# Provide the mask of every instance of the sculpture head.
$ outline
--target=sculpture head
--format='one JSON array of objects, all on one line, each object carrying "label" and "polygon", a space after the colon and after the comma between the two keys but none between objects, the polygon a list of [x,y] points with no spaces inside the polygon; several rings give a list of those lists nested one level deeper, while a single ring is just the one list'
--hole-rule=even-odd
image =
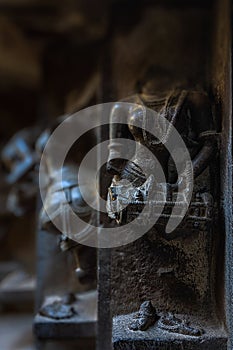
[{"label": "sculpture head", "polygon": [[170,72],[166,69],[161,67],[151,66],[145,71],[143,76],[141,78],[137,84],[137,88],[138,92],[147,95],[152,95],[160,93],[167,90],[171,89],[171,72]]}]

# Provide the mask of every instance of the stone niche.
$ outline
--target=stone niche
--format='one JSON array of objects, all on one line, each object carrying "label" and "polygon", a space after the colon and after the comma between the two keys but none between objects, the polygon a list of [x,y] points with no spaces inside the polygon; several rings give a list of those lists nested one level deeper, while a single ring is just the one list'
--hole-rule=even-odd
[{"label": "stone niche", "polygon": [[[231,98],[230,71],[231,62],[230,1],[185,2],[181,1],[149,2],[147,1],[137,5],[130,2],[115,4],[114,17],[115,23],[109,48],[111,85],[111,98],[116,101],[138,93],[138,83],[151,66],[155,67],[155,77],[159,92],[168,90],[176,83],[188,90],[205,91],[210,101],[217,142],[215,155],[205,169],[194,181],[194,193],[205,192],[212,196],[212,217],[209,227],[185,226],[183,231],[172,239],[166,239],[156,227],[136,241],[128,245],[99,252],[99,326],[98,345],[99,349],[206,349],[231,349],[232,325],[231,297],[232,287],[231,267],[232,263],[231,248],[232,244],[231,221],[231,109],[230,102]],[[151,326],[144,330],[133,330],[129,327],[133,319],[142,317],[143,311],[142,303],[147,301],[151,302],[152,311],[147,308],[146,314],[156,312],[158,317]],[[105,327],[108,322],[113,326]],[[162,79],[165,74],[169,79]]]}]

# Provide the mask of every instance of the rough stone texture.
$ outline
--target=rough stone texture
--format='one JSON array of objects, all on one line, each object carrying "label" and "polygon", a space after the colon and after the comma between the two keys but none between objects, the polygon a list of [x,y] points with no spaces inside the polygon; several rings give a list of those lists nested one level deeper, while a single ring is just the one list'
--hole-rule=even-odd
[{"label": "rough stone texture", "polygon": [[[149,328],[147,332],[138,331],[136,332],[129,330],[128,325],[133,314],[130,315],[118,316],[113,319],[113,338],[114,350],[144,350],[151,349],[155,350],[159,349],[166,350],[181,350],[185,349],[194,350],[200,349],[207,350],[222,350],[227,349],[227,336],[223,329],[218,327],[217,323],[207,324],[203,319],[201,322],[195,318],[191,318],[192,323],[206,329],[206,332],[200,337],[185,336],[164,331],[158,328],[156,323],[153,327]],[[182,315],[180,315],[181,319]]]},{"label": "rough stone texture", "polygon": [[98,332],[96,348],[98,350],[112,350],[112,317],[110,308],[111,296],[111,249],[99,249],[98,256],[98,263],[100,267],[98,271],[98,328],[97,332]]},{"label": "rough stone texture", "polygon": [[[211,238],[206,234],[201,234],[168,242],[163,239],[155,232],[152,233],[157,236],[152,245],[148,239],[143,238],[132,244],[115,250],[113,264],[114,274],[114,278],[112,290],[113,308],[114,314],[124,313],[136,311],[142,301],[147,300],[151,300],[156,308],[161,311],[186,312],[199,312],[203,306],[210,308],[210,282],[209,278],[210,266],[210,256],[208,252],[211,242]],[[182,260],[182,265],[178,263]],[[130,293],[125,292],[127,289]]]},{"label": "rough stone texture", "polygon": [[229,335],[228,350],[233,349],[233,282],[232,284],[233,277],[233,241],[232,224],[233,220],[232,213],[232,76],[231,72],[232,66],[232,16],[231,18],[232,3],[228,0],[216,1],[215,12],[216,18],[214,32],[214,36],[217,40],[214,42],[213,53],[211,82],[216,104],[217,117],[221,116],[221,129],[222,129],[220,154],[221,190],[222,227],[225,233],[225,261],[223,262],[219,259],[220,268],[225,269],[225,274],[221,273],[218,280],[216,290],[217,302],[219,313],[224,320],[226,319]]},{"label": "rough stone texture", "polygon": [[[141,303],[146,300],[150,300],[158,312],[168,312],[189,314],[215,318],[215,302],[213,297],[214,293],[215,279],[215,251],[216,229],[211,229],[205,232],[189,232],[186,237],[179,237],[169,241],[165,240],[154,228],[140,239],[133,243],[113,250],[112,255],[112,294],[112,309],[113,315],[127,314],[138,310]],[[200,188],[210,181],[209,174],[207,170],[196,182],[196,187]],[[218,227],[217,220],[214,226]]]},{"label": "rough stone texture", "polygon": [[[113,349],[227,349],[227,336],[223,329],[224,320],[223,297],[223,260],[224,228],[218,220],[218,211],[216,211],[214,228],[207,232],[191,233],[185,238],[177,238],[169,242],[163,239],[154,229],[148,234],[132,244],[113,250],[112,255],[111,280],[112,285],[111,310],[114,316],[113,327]],[[112,46],[113,74],[115,94],[117,99],[132,95],[136,90],[136,84],[151,64],[156,65],[159,71],[167,71],[173,83],[177,78],[181,84],[185,82],[189,88],[193,87],[207,90],[211,97],[213,86],[209,76],[212,57],[211,40],[215,41],[213,28],[219,24],[211,7],[202,8],[200,3],[190,6],[182,2],[178,7],[172,6],[157,6],[140,7],[132,13],[125,14],[122,28],[115,27],[116,36]],[[146,300],[152,300],[153,306],[160,312],[170,311],[175,314],[182,313],[184,318],[189,318],[200,323],[206,333],[201,337],[178,336],[153,328],[145,332],[137,332],[129,331],[130,313],[138,311],[140,304]],[[212,162],[211,166],[203,176],[198,179],[196,187],[206,186],[214,197],[217,209],[219,209],[219,192],[218,161]],[[218,131],[221,131],[220,124],[221,114],[215,113],[215,119]],[[221,94],[216,86],[223,83],[219,77],[215,83],[214,88]],[[221,32],[218,41],[220,53],[220,43],[223,36],[223,22]],[[214,66],[216,70],[227,69],[225,64],[223,68]],[[221,76],[224,80],[229,71]],[[222,63],[220,58],[217,62]],[[134,9],[129,7],[129,11]],[[213,98],[213,107],[215,102]]]}]

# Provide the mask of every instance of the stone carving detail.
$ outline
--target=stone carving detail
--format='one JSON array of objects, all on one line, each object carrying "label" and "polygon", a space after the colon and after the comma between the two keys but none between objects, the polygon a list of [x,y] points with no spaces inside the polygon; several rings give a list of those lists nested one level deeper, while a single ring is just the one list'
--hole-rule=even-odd
[{"label": "stone carving detail", "polygon": [[[167,184],[158,183],[155,192],[160,193],[161,202],[154,203],[155,207],[165,203],[165,208],[156,227],[161,230],[167,222],[177,195],[176,171],[175,166],[165,147],[167,138],[169,138],[169,130],[166,131],[165,140],[157,140],[143,130],[143,125],[150,123],[142,113],[141,105],[152,109],[168,120],[180,133],[191,155],[194,175],[195,179],[206,169],[216,150],[216,132],[214,128],[210,102],[207,96],[204,92],[181,90],[175,90],[159,94],[151,89],[151,80],[144,88],[141,93],[123,100],[140,105],[131,111],[117,103],[111,115],[111,121],[122,119],[122,124],[128,119],[128,126],[111,124],[110,138],[123,137],[129,137],[150,149],[159,161],[167,178]],[[125,223],[133,220],[137,212],[141,212],[147,198],[147,193],[151,185],[150,181],[142,171],[146,167],[150,174],[151,159],[146,159],[145,155],[136,151],[131,161],[124,161],[123,156],[120,152],[120,145],[112,142],[110,146],[110,152],[108,166],[108,171],[115,176],[109,191],[109,216],[116,219],[118,223]],[[185,219],[179,228],[179,234],[187,234],[187,230],[199,230],[207,231],[214,215],[213,198],[204,188],[194,191],[192,202]],[[134,186],[134,193],[129,195],[125,194],[126,188],[121,189],[120,180],[128,180]],[[126,197],[130,197],[129,206],[124,210],[116,214],[114,210]],[[133,120],[140,122],[141,130],[129,123]],[[185,183],[183,187],[184,195],[188,187]],[[184,168],[183,172],[188,172],[189,168]],[[166,185],[167,195],[164,199],[165,189]]]},{"label": "stone carving detail", "polygon": [[150,301],[144,301],[141,305],[138,313],[132,317],[132,321],[129,325],[129,329],[133,331],[145,331],[149,328],[157,323],[158,328],[173,333],[181,334],[189,336],[193,336],[197,337],[203,335],[205,331],[200,328],[192,326],[189,321],[185,321],[185,320],[177,317],[171,313],[158,315],[155,309]]},{"label": "stone carving detail", "polygon": [[133,320],[129,326],[129,330],[130,329],[134,331],[139,331],[137,330],[143,331],[147,330],[150,326],[153,326],[158,319],[159,318],[156,313],[156,311],[151,302],[149,301],[145,301],[145,302],[141,304],[139,312],[134,316]]},{"label": "stone carving detail", "polygon": [[73,304],[76,300],[76,298],[74,294],[70,293],[69,294],[64,296],[62,299],[53,301],[53,302],[43,306],[41,308],[39,311],[41,315],[50,318],[59,320],[62,319],[70,318],[76,314],[76,312],[73,306]]},{"label": "stone carving detail", "polygon": [[[74,146],[74,149],[68,155],[62,170],[63,175],[61,184],[57,179],[57,172],[59,171],[47,155],[44,171],[45,186],[46,198],[39,219],[39,224],[40,228],[49,232],[53,233],[58,236],[58,243],[62,252],[71,252],[72,254],[75,266],[75,274],[79,283],[84,285],[85,290],[96,289],[96,249],[82,245],[69,238],[67,234],[69,219],[67,216],[67,207],[70,205],[73,211],[85,221],[92,224],[95,220],[95,215],[91,209],[83,199],[79,188],[78,179],[78,157],[85,151]],[[61,300],[53,302],[42,307],[40,313],[45,316],[56,319],[69,318],[74,315],[72,305],[65,303],[63,297]],[[37,141],[37,149],[38,153],[42,153],[45,146],[49,138],[55,127],[59,125],[66,117],[60,117],[54,125],[43,132]],[[61,220],[64,225],[64,230],[61,234],[52,221]],[[65,195],[65,202],[62,193],[64,189]],[[48,216],[46,209],[51,214]],[[71,290],[67,292],[79,292]],[[75,304],[74,299],[72,304]]]},{"label": "stone carving detail", "polygon": [[193,336],[198,337],[196,336],[200,336],[205,333],[202,329],[191,326],[190,323],[178,318],[171,314],[170,314],[166,316],[162,316],[158,322],[158,327],[169,332],[182,334],[184,335]]},{"label": "stone carving detail", "polygon": [[[132,330],[145,330],[158,320],[157,327],[170,332],[193,336],[201,336],[203,331],[174,316],[177,313],[183,314],[183,307],[186,302],[186,293],[191,290],[195,299],[199,298],[198,287],[200,291],[198,277],[191,277],[192,281],[184,278],[184,274],[181,270],[182,258],[187,269],[188,246],[181,239],[190,238],[194,242],[203,235],[206,245],[211,245],[211,234],[216,212],[216,205],[213,193],[210,189],[209,166],[217,151],[217,134],[215,128],[210,100],[205,92],[185,89],[176,89],[169,91],[159,92],[155,90],[154,77],[150,77],[144,83],[140,92],[124,100],[124,102],[135,103],[137,107],[129,108],[129,104],[116,103],[111,113],[109,157],[107,168],[108,172],[113,175],[112,183],[109,189],[107,208],[109,217],[122,225],[135,219],[149,199],[148,193],[156,193],[156,200],[150,200],[149,204],[152,216],[158,206],[163,206],[163,211],[155,225],[142,240],[141,245],[149,241],[151,246],[149,261],[153,260],[153,254],[159,254],[161,261],[155,257],[159,280],[148,282],[150,293],[142,296],[152,301],[161,316],[157,317],[151,303],[147,302],[142,304],[137,317],[128,327]],[[194,180],[194,187],[191,202],[184,218],[177,228],[172,233],[166,234],[165,229],[177,196],[178,179],[175,165],[172,158],[166,148],[166,141],[170,137],[169,128],[165,132],[162,140],[158,140],[142,127],[146,126],[150,130],[161,125],[149,125],[152,121],[146,118],[146,113],[142,113],[142,106],[153,110],[168,120],[177,130],[183,139],[189,152],[192,161]],[[145,146],[150,150],[160,163],[166,178],[166,183],[155,183],[150,176],[150,168],[152,160],[136,147],[135,151],[130,160],[125,160],[120,142],[110,141],[119,137],[132,139]],[[169,305],[174,291],[182,287],[187,290],[179,300],[180,304],[177,309],[172,305],[170,314],[166,317],[166,312],[170,312]],[[150,299],[150,295],[159,296],[167,287],[169,296],[168,309],[164,310],[165,300],[161,302],[163,296],[159,297],[158,306],[155,299]],[[189,191],[189,184],[185,183],[185,177],[181,173],[182,188],[184,199],[186,191]],[[163,261],[166,250],[170,250],[168,262]],[[183,174],[189,173],[189,168],[184,163],[183,168]],[[134,248],[136,252],[139,248],[139,243],[135,243]],[[140,128],[133,125],[131,121],[136,121]],[[179,158],[182,164],[182,152]],[[203,248],[204,254],[209,254]],[[130,182],[130,186],[124,185]],[[182,195],[180,200],[182,205]]]}]

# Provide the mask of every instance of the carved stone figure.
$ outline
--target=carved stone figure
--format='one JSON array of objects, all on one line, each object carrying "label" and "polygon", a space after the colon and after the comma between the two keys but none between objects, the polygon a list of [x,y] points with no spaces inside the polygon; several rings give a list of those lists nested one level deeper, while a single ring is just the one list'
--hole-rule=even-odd
[{"label": "carved stone figure", "polygon": [[[194,178],[197,178],[207,167],[216,149],[216,132],[214,127],[211,106],[208,96],[204,92],[175,89],[170,91],[160,92],[156,91],[153,85],[154,80],[151,77],[143,86],[140,93],[125,99],[123,101],[144,106],[153,110],[165,118],[178,130],[190,152],[193,168]],[[154,126],[147,124],[151,122],[151,118],[147,120],[140,107],[135,108],[130,111],[128,106],[124,107],[120,104],[116,104],[111,116],[111,122],[122,120],[122,124],[128,121],[128,125],[111,124],[110,138],[122,137],[127,136],[148,147],[160,162],[167,177],[167,183],[175,187],[177,175],[174,168],[175,167],[165,145],[165,141],[158,141],[142,129],[144,124],[149,128]],[[140,186],[145,182],[146,178],[140,169],[141,163],[145,169],[146,159],[136,152],[132,161],[125,162],[124,157],[120,150],[122,145],[111,143],[108,165],[108,171],[112,173],[118,179],[127,179],[136,186]],[[136,120],[141,125],[142,130],[130,124],[131,120]],[[169,138],[169,130],[166,131],[165,139]]]},{"label": "carved stone figure", "polygon": [[143,331],[147,329],[155,323],[158,319],[159,318],[154,307],[153,306],[150,301],[145,301],[140,307],[140,309],[138,313],[134,318],[132,322],[129,326],[130,329],[136,331],[134,330],[139,330]]},{"label": "carved stone figure", "polygon": [[[209,173],[205,172],[217,151],[217,137],[210,100],[205,92],[179,88],[164,91],[158,90],[158,83],[150,70],[142,83],[139,93],[122,100],[131,104],[116,103],[111,114],[109,157],[106,169],[114,176],[109,191],[107,208],[109,216],[121,225],[134,220],[141,211],[148,198],[148,191],[155,191],[163,198],[164,208],[158,221],[141,242],[141,249],[149,244],[151,259],[154,253],[155,260],[153,270],[157,268],[157,276],[151,272],[153,281],[143,282],[147,285],[153,298],[153,304],[158,312],[160,318],[157,326],[170,332],[200,336],[204,332],[175,317],[173,313],[186,310],[186,293],[190,293],[196,301],[205,298],[210,291],[208,287],[199,286],[198,276],[185,276],[190,266],[199,262],[188,262],[188,243],[180,240],[193,235],[192,240],[194,247],[203,233],[203,241],[211,242],[211,233],[214,217],[214,198],[209,185]],[[144,106],[151,109],[166,119],[177,129],[189,151],[192,162],[194,181],[194,189],[191,202],[187,213],[177,228],[171,233],[166,233],[165,228],[177,197],[178,177],[175,164],[166,147],[166,141],[170,136],[169,127],[163,130],[163,137],[159,140],[146,131],[155,128],[163,128],[163,125],[153,125],[153,118],[147,118],[148,113],[143,113]],[[130,160],[124,160],[125,151],[120,142],[114,140],[119,137],[132,139],[145,146],[152,152],[161,165],[166,179],[166,183],[152,184],[150,178],[152,159],[136,146],[134,153]],[[144,316],[137,317],[128,327],[132,330],[145,330],[152,325],[151,313],[147,312]],[[182,171],[179,181],[183,182],[181,187],[184,195],[189,191],[189,184],[185,182],[186,176],[190,170],[186,163],[182,165],[182,155],[181,150],[177,149],[180,154],[180,159]],[[175,307],[175,288],[183,291],[183,295]],[[139,247],[136,242],[131,251],[135,254]],[[212,274],[208,266],[206,280]],[[130,186],[131,195],[127,194],[127,186]],[[173,312],[167,316],[164,312],[169,310]],[[144,307],[144,302],[140,307],[139,315]],[[132,125],[135,120],[140,127]],[[205,247],[206,260],[209,254]],[[158,295],[158,306],[154,296]],[[122,185],[126,180],[130,185]],[[127,205],[122,206],[123,198]],[[163,299],[167,292],[167,301]],[[201,266],[197,266],[200,274]],[[156,323],[156,316],[152,322]],[[209,246],[213,243],[205,243]]]},{"label": "carved stone figure", "polygon": [[[69,226],[69,218],[66,218],[67,206],[71,206],[73,211],[85,221],[90,222],[94,222],[95,216],[90,208],[83,199],[79,188],[78,179],[78,164],[80,156],[84,150],[79,148],[79,146],[75,145],[68,155],[62,170],[63,175],[62,184],[57,179],[57,172],[58,170],[51,159],[46,159],[46,169],[44,169],[46,181],[45,185],[46,195],[44,206],[40,214],[39,224],[41,229],[48,231],[60,236],[59,241],[60,248],[63,252],[67,251],[71,251],[76,265],[75,273],[80,283],[85,285],[89,289],[95,289],[96,285],[96,251],[94,248],[81,245],[69,238],[65,231],[68,224]],[[64,302],[64,298],[58,303],[57,302],[42,307],[41,314],[54,318],[66,318],[72,317],[73,313],[71,312],[69,307],[63,307]],[[41,154],[51,134],[55,127],[67,117],[62,117],[57,120],[54,126],[47,129],[39,138],[37,142],[37,151]],[[64,231],[62,234],[56,227],[52,221],[58,219],[64,222]],[[64,204],[63,202],[62,191],[64,190],[66,197]],[[68,303],[70,304],[75,303],[75,299]],[[52,214],[48,217],[47,210]],[[83,143],[82,147],[86,147]],[[63,311],[67,310],[67,314]],[[75,293],[77,291],[71,291]]]},{"label": "carved stone figure", "polygon": [[66,295],[60,300],[55,300],[54,302],[50,303],[47,305],[42,306],[40,310],[40,314],[43,316],[59,320],[60,319],[70,318],[76,314],[73,304],[76,300],[75,295],[71,293],[67,295]]}]

